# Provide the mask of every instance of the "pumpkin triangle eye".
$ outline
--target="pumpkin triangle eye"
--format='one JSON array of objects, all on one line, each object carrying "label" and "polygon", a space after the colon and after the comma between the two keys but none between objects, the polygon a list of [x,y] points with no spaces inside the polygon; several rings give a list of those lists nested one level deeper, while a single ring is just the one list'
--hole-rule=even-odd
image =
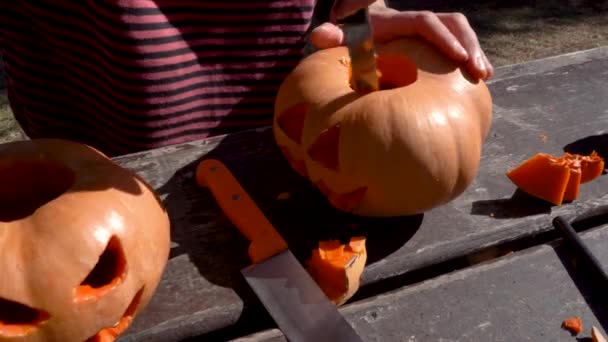
[{"label": "pumpkin triangle eye", "polygon": [[307,152],[312,159],[327,168],[335,171],[339,171],[339,151],[340,129],[340,125],[337,124],[322,132],[321,133],[309,148]]},{"label": "pumpkin triangle eye", "polygon": [[125,256],[120,242],[118,238],[114,236],[109,241],[106,248],[99,258],[98,262],[88,275],[76,289],[75,296],[75,301],[83,301],[97,299],[116,287],[121,283],[126,273],[127,264]]},{"label": "pumpkin triangle eye", "polygon": [[305,118],[307,113],[308,107],[306,104],[298,104],[289,108],[282,113],[278,118],[278,125],[289,138],[299,144],[301,144]]},{"label": "pumpkin triangle eye", "polygon": [[0,298],[0,339],[5,338],[24,336],[32,332],[41,324],[49,319],[50,315],[43,310],[35,309],[20,303],[6,299]]}]

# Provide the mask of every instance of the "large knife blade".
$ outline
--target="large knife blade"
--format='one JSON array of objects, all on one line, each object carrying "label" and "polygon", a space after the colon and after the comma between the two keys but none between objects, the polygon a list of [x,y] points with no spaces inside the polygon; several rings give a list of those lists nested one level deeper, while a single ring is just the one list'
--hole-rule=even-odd
[{"label": "large knife blade", "polygon": [[307,341],[357,342],[362,340],[337,309],[336,305],[330,301],[288,248],[287,244],[224,164],[216,159],[205,159],[199,163],[196,174],[198,184],[208,187],[225,214],[246,238],[250,241],[249,254],[253,264],[240,271],[286,337],[292,342]]},{"label": "large knife blade", "polygon": [[370,20],[368,7],[364,7],[353,14],[341,20],[342,27],[345,37],[345,42],[348,49],[351,62],[352,78],[352,85],[355,91],[364,94],[374,91],[379,90],[379,80],[376,62],[376,57]]}]

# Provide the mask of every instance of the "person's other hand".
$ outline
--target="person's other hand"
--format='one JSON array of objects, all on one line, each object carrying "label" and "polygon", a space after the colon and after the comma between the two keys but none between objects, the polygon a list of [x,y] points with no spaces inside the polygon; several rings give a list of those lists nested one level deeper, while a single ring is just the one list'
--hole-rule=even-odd
[{"label": "person's other hand", "polygon": [[492,66],[481,47],[476,34],[469,24],[467,19],[462,13],[435,13],[427,11],[400,11],[375,4],[376,0],[339,0],[333,10],[330,22],[324,23],[314,29],[311,35],[311,43],[319,48],[328,48],[343,45],[344,35],[341,29],[334,24],[337,20],[353,13],[359,9],[370,4],[370,15],[375,42],[381,43],[403,37],[409,37],[420,36],[436,46],[441,51],[456,61],[464,63],[468,71],[476,77],[486,80],[492,76],[494,71]]}]

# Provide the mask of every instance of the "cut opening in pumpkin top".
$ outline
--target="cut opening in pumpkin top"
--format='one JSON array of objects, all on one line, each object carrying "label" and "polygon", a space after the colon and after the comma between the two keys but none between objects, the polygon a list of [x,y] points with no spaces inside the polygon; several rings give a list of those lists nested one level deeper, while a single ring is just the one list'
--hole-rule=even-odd
[{"label": "cut opening in pumpkin top", "polygon": [[[388,90],[406,86],[415,82],[418,76],[416,64],[405,56],[392,54],[376,55],[376,62],[377,72],[379,79],[379,90]],[[349,84],[354,90],[351,65],[349,60],[344,59],[342,62],[349,68]]]}]

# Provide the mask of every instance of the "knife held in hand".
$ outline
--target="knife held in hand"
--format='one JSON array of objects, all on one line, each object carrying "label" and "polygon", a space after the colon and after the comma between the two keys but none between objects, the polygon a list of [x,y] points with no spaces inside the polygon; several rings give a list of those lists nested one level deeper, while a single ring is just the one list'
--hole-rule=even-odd
[{"label": "knife held in hand", "polygon": [[355,91],[364,94],[379,90],[379,81],[373,37],[373,32],[370,24],[369,7],[365,7],[340,21],[343,32],[344,32],[346,45],[348,49],[351,62],[352,78],[352,85]]}]

